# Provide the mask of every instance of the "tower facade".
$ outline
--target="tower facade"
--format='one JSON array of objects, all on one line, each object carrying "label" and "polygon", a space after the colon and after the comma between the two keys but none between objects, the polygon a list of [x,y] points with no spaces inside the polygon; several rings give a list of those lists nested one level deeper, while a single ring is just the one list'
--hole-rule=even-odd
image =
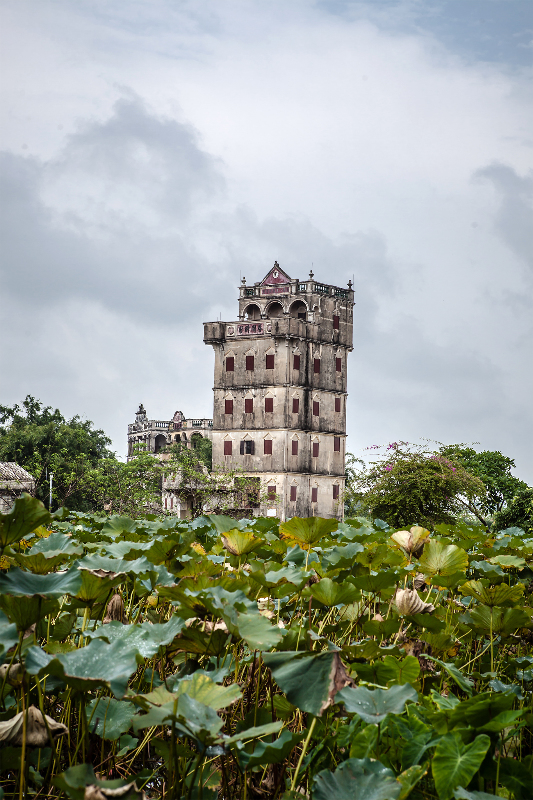
[{"label": "tower facade", "polygon": [[249,478],[257,480],[260,503],[248,502],[256,515],[277,516],[284,520],[294,516],[314,516],[342,518],[345,465],[347,383],[347,358],[353,347],[353,292],[350,283],[344,288],[317,282],[311,272],[308,280],[291,279],[276,263],[262,281],[250,286],[241,280],[238,321],[204,323],[204,342],[213,346],[215,354],[213,429],[213,467],[229,470],[239,469]]}]

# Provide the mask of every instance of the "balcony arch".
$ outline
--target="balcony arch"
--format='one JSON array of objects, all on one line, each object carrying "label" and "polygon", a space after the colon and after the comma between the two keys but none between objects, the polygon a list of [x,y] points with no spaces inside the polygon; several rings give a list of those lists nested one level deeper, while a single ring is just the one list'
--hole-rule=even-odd
[{"label": "balcony arch", "polygon": [[244,311],[244,318],[247,320],[261,320],[261,311],[258,305],[254,303],[247,305]]},{"label": "balcony arch", "polygon": [[290,316],[296,318],[306,320],[307,318],[307,306],[304,302],[300,300],[295,300],[290,307]]},{"label": "balcony arch", "polygon": [[266,313],[269,318],[278,318],[283,316],[284,310],[282,305],[279,301],[275,301],[270,303],[266,310]]}]

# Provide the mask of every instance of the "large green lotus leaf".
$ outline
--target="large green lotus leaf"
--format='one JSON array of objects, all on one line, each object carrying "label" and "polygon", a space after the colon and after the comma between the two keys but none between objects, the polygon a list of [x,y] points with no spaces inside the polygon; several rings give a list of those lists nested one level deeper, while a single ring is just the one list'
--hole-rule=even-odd
[{"label": "large green lotus leaf", "polygon": [[179,617],[173,616],[167,623],[156,623],[144,622],[140,624],[125,625],[117,621],[113,621],[99,627],[96,632],[90,632],[86,635],[93,639],[98,638],[107,639],[109,643],[119,640],[127,643],[133,648],[144,658],[151,658],[156,654],[161,646],[169,644],[181,633],[185,626],[185,621]]},{"label": "large green lotus leaf", "polygon": [[337,653],[333,651],[328,651],[316,654],[293,652],[263,653],[263,659],[265,663],[271,670],[273,678],[292,704],[300,709],[319,717],[325,709],[330,705],[332,697],[335,693],[335,671],[340,660]]},{"label": "large green lotus leaf", "polygon": [[77,544],[72,537],[58,531],[54,531],[47,537],[40,538],[34,543],[29,552],[30,556],[40,552],[48,558],[61,554],[72,555],[80,555],[83,551],[83,547]]},{"label": "large green lotus leaf", "polygon": [[168,726],[174,725],[177,731],[192,738],[202,746],[214,743],[224,723],[223,719],[218,716],[215,710],[199,702],[183,693],[177,700],[167,703],[162,706],[155,706],[150,709],[147,714],[138,715],[133,718],[133,729],[135,733],[144,728],[163,725]]},{"label": "large green lotus leaf", "polygon": [[447,734],[438,742],[432,761],[432,773],[440,800],[451,800],[455,789],[461,786],[467,786],[480,767],[490,746],[490,738],[486,735],[478,735],[470,745],[464,744],[459,734]]},{"label": "large green lotus leaf", "polygon": [[256,766],[274,764],[283,762],[289,755],[295,746],[300,742],[304,735],[303,733],[293,733],[286,728],[274,742],[269,742],[259,741],[256,745],[254,750],[251,754],[245,750],[236,750],[235,754],[242,770],[250,769]]},{"label": "large green lotus leaf", "polygon": [[25,632],[35,623],[55,613],[59,607],[57,599],[44,599],[40,596],[22,596],[0,595],[0,607],[5,613],[11,621],[15,623],[19,632]]},{"label": "large green lotus leaf", "polygon": [[326,562],[333,567],[342,569],[349,568],[353,563],[357,554],[364,551],[363,545],[358,542],[354,542],[341,546],[337,545],[328,549],[327,551],[323,553],[323,562]]},{"label": "large green lotus leaf", "polygon": [[353,584],[357,587],[365,591],[373,593],[377,593],[384,589],[394,586],[397,581],[396,573],[392,570],[383,570],[375,574],[361,575],[357,577],[353,578]]},{"label": "large green lotus leaf", "polygon": [[416,690],[408,684],[394,686],[388,689],[379,689],[371,690],[366,687],[351,688],[347,687],[341,690],[337,696],[337,702],[343,702],[347,711],[351,713],[357,713],[366,723],[379,723],[385,719],[388,714],[402,714],[408,701],[415,701],[419,698]]},{"label": "large green lotus leaf", "polygon": [[109,686],[116,698],[122,698],[127,690],[128,680],[137,668],[137,651],[129,643],[118,640],[108,644],[100,639],[95,639],[86,646],[70,652],[57,654],[52,657],[38,647],[30,647],[26,653],[25,663],[28,673],[41,675],[50,674],[58,677],[77,690],[85,692],[99,686]]},{"label": "large green lotus leaf", "polygon": [[274,625],[264,616],[260,614],[236,613],[224,613],[222,616],[231,632],[238,633],[252,650],[258,650],[271,649],[277,646],[284,636],[284,631]]},{"label": "large green lotus leaf", "polygon": [[309,594],[317,601],[323,605],[330,607],[340,605],[347,605],[361,598],[361,593],[359,589],[347,581],[339,584],[328,578],[323,578],[317,583],[312,585],[309,589]]},{"label": "large green lotus leaf", "polygon": [[323,770],[315,777],[312,794],[313,800],[395,800],[399,798],[402,787],[395,777],[393,772],[378,761],[372,761],[368,758],[362,759],[356,759],[350,758],[342,763],[334,772]]},{"label": "large green lotus leaf", "polygon": [[42,597],[57,598],[67,594],[75,595],[81,584],[81,576],[77,569],[73,568],[65,572],[51,573],[47,575],[38,575],[16,568],[0,575],[0,594],[15,596],[29,596],[38,595]]},{"label": "large green lotus leaf", "polygon": [[356,561],[362,565],[375,570],[385,561],[390,552],[389,548],[384,544],[372,543],[356,555]]},{"label": "large green lotus leaf", "polygon": [[19,541],[40,526],[48,524],[52,518],[50,514],[45,508],[42,502],[23,492],[21,497],[15,500],[13,506],[7,514],[0,514],[0,544],[3,548]]},{"label": "large green lotus leaf", "polygon": [[101,537],[108,537],[114,539],[123,534],[133,533],[137,531],[142,532],[143,528],[142,524],[139,520],[134,520],[128,517],[116,515],[111,515],[106,521],[100,533]]},{"label": "large green lotus leaf", "polygon": [[22,568],[35,574],[44,575],[54,571],[58,566],[68,560],[69,556],[63,553],[48,557],[41,553],[32,554],[30,551],[29,553],[15,553],[12,557],[17,564]]},{"label": "large green lotus leaf", "polygon": [[81,569],[78,573],[80,577],[80,584],[76,594],[76,602],[80,605],[87,605],[91,606],[98,602],[104,602],[107,597],[113,588],[124,580],[124,576],[119,574],[112,577],[108,576],[104,577],[85,569]]},{"label": "large green lotus leaf", "polygon": [[523,569],[526,565],[525,559],[519,557],[514,555],[499,555],[489,559],[490,563],[494,564],[507,569],[512,568]]},{"label": "large green lotus leaf", "polygon": [[244,555],[251,552],[264,543],[263,539],[255,537],[253,533],[249,531],[243,531],[235,528],[221,535],[222,541],[226,550],[233,555],[238,556]]},{"label": "large green lotus leaf", "polygon": [[239,741],[243,741],[256,738],[267,735],[276,734],[283,726],[283,722],[279,721],[280,722],[272,722],[246,729],[239,732],[231,736],[227,736],[221,737],[218,741],[226,745]]},{"label": "large green lotus leaf", "polygon": [[334,519],[325,519],[318,517],[304,518],[294,517],[287,522],[282,523],[279,527],[280,536],[297,544],[304,549],[308,550],[319,541],[333,532],[338,526],[338,521]]},{"label": "large green lotus leaf", "polygon": [[418,765],[414,765],[402,772],[397,778],[402,787],[399,800],[405,800],[411,793],[414,787],[427,772],[427,767]]},{"label": "large green lotus leaf", "polygon": [[95,699],[86,706],[86,713],[87,723],[90,719],[90,731],[97,734],[102,738],[109,740],[117,740],[119,736],[130,728],[136,709],[131,703],[106,697],[106,698]]},{"label": "large green lotus leaf", "polygon": [[236,528],[241,529],[248,526],[248,521],[242,520],[236,524],[236,520],[227,516],[210,514],[205,517],[209,522],[210,525],[215,527],[217,531],[220,535]]},{"label": "large green lotus leaf", "polygon": [[251,577],[263,586],[272,587],[287,583],[291,584],[300,589],[309,578],[311,573],[290,563],[279,567],[280,569],[272,568],[265,571],[257,570],[250,573]]},{"label": "large green lotus leaf", "polygon": [[[112,558],[122,559],[130,553],[135,552],[149,551],[154,544],[154,541],[150,539],[149,541],[135,541],[127,540],[114,542],[105,546],[105,553]],[[168,542],[168,550],[175,544],[171,542]]]},{"label": "large green lotus leaf", "polygon": [[213,656],[220,656],[225,653],[228,639],[228,633],[221,630],[216,630],[210,633],[204,632],[196,628],[189,628],[184,630],[177,640],[180,650],[189,653]]},{"label": "large green lotus leaf", "polygon": [[425,544],[423,553],[419,561],[419,567],[420,571],[429,576],[450,576],[457,572],[465,572],[468,566],[468,557],[465,551],[455,545],[446,545],[442,542],[437,540],[431,540]]},{"label": "large green lotus leaf", "polygon": [[492,617],[492,630],[493,634],[505,637],[510,635],[515,632],[518,628],[527,627],[530,623],[530,618],[525,610],[517,608],[506,608],[494,607],[492,609],[485,605],[479,605],[468,612],[467,618],[474,627],[483,631],[489,632],[491,628],[491,615]]},{"label": "large green lotus leaf", "polygon": [[515,693],[510,692],[483,692],[472,697],[457,704],[452,711],[449,717],[449,724],[451,728],[456,727],[464,727],[467,725],[478,728],[490,723],[490,722],[511,709],[516,699]]},{"label": "large green lotus leaf", "polygon": [[92,555],[94,556],[87,556],[78,562],[80,569],[92,571],[99,570],[116,574],[133,574],[138,575],[148,572],[154,568],[145,556],[130,561],[123,559],[111,558],[104,556]]},{"label": "large green lotus leaf", "polygon": [[425,657],[442,667],[461,689],[471,696],[474,688],[474,682],[469,678],[461,673],[461,671],[451,662],[444,662],[434,657],[425,654]]},{"label": "large green lotus leaf", "polygon": [[204,673],[196,673],[190,678],[180,680],[176,688],[176,692],[178,696],[186,694],[199,702],[216,710],[227,707],[242,697],[242,693],[238,685],[234,684],[227,686],[222,686],[215,683]]},{"label": "large green lotus leaf", "polygon": [[514,605],[520,602],[523,596],[524,586],[521,582],[512,586],[502,583],[495,586],[484,586],[480,581],[470,580],[460,587],[461,593],[465,596],[472,596],[488,607]]},{"label": "large green lotus leaf", "polygon": [[18,633],[16,624],[10,623],[5,614],[0,611],[0,660],[2,660],[3,662],[6,652],[18,643]]},{"label": "large green lotus leaf", "polygon": [[394,656],[388,655],[384,657],[383,662],[390,668],[394,675],[391,680],[396,684],[402,685],[408,683],[414,683],[417,679],[420,673],[420,664],[417,657],[409,655],[402,659],[395,658]]}]

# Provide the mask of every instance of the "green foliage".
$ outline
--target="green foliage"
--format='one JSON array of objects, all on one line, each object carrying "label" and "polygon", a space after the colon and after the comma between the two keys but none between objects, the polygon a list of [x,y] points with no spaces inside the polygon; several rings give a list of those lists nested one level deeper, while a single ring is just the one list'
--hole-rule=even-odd
[{"label": "green foliage", "polygon": [[[0,781],[6,797],[104,797],[233,800],[249,797],[380,800],[452,800],[497,796],[520,800],[531,797],[533,752],[532,541],[518,528],[491,535],[482,524],[440,525],[437,530],[398,531],[360,517],[341,524],[324,520],[299,520],[279,526],[267,519],[237,521],[221,513],[197,519],[106,517],[79,512],[52,516],[28,495],[18,502],[15,513],[0,515],[4,546],[0,585]],[[399,613],[397,590],[408,593],[415,611],[421,601],[426,613]]]}]

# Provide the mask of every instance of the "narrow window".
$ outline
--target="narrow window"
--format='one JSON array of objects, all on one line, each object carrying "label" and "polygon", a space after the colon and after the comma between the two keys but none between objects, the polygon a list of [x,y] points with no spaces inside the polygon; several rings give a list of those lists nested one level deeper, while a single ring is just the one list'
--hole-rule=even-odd
[{"label": "narrow window", "polygon": [[274,354],[267,354],[266,357],[266,369],[274,369]]},{"label": "narrow window", "polygon": [[251,399],[245,398],[245,412],[246,414],[253,413],[253,399]]},{"label": "narrow window", "polygon": [[341,410],[341,398],[339,397],[335,397],[335,412],[340,412]]},{"label": "narrow window", "polygon": [[297,487],[295,486],[291,486],[290,489],[290,501],[295,502],[297,498]]},{"label": "narrow window", "polygon": [[341,441],[340,437],[334,437],[334,452],[340,452],[341,448]]},{"label": "narrow window", "polygon": [[338,357],[337,359],[336,357],[336,372],[341,372],[342,370],[342,359]]},{"label": "narrow window", "polygon": [[318,401],[313,401],[313,416],[319,416],[320,412],[319,409],[319,405],[320,405]]},{"label": "narrow window", "polygon": [[333,487],[333,499],[336,500],[339,498],[339,486],[338,484],[334,484]]},{"label": "narrow window", "polygon": [[298,455],[298,441],[297,439],[293,439],[292,442],[292,455]]},{"label": "narrow window", "polygon": [[167,510],[167,498],[165,498],[165,510]]},{"label": "narrow window", "polygon": [[293,369],[299,371],[300,369],[300,355],[295,354],[293,360]]},{"label": "narrow window", "polygon": [[292,403],[292,413],[299,413],[299,398],[293,398]]},{"label": "narrow window", "polygon": [[265,400],[265,412],[268,413],[272,413],[273,411],[273,398],[271,397],[266,397]]},{"label": "narrow window", "polygon": [[268,486],[268,500],[272,500],[271,501],[276,499],[276,486]]},{"label": "narrow window", "polygon": [[339,316],[335,315],[333,317],[333,329],[335,330],[339,330],[340,324],[340,320]]},{"label": "narrow window", "polygon": [[317,458],[319,455],[319,443],[317,442],[313,442],[312,451],[312,456],[313,458]]},{"label": "narrow window", "polygon": [[232,455],[232,441],[230,440],[225,440],[224,443],[224,454],[225,456]]},{"label": "narrow window", "polygon": [[264,439],[264,454],[267,455],[272,455],[272,439]]},{"label": "narrow window", "polygon": [[311,490],[311,501],[312,503],[316,503],[318,499],[318,489],[317,487],[313,487]]},{"label": "narrow window", "polygon": [[233,372],[234,370],[234,357],[227,357],[226,360],[226,371],[229,372]]},{"label": "narrow window", "polygon": [[247,355],[246,358],[246,370],[249,371],[254,371],[254,356],[252,355]]},{"label": "narrow window", "polygon": [[320,358],[315,358],[314,361],[314,374],[320,374]]},{"label": "narrow window", "polygon": [[241,440],[240,445],[240,455],[254,455],[255,451],[254,444],[254,440]]},{"label": "narrow window", "polygon": [[225,414],[228,415],[232,415],[233,413],[233,400],[231,399],[226,399],[225,402]]}]

